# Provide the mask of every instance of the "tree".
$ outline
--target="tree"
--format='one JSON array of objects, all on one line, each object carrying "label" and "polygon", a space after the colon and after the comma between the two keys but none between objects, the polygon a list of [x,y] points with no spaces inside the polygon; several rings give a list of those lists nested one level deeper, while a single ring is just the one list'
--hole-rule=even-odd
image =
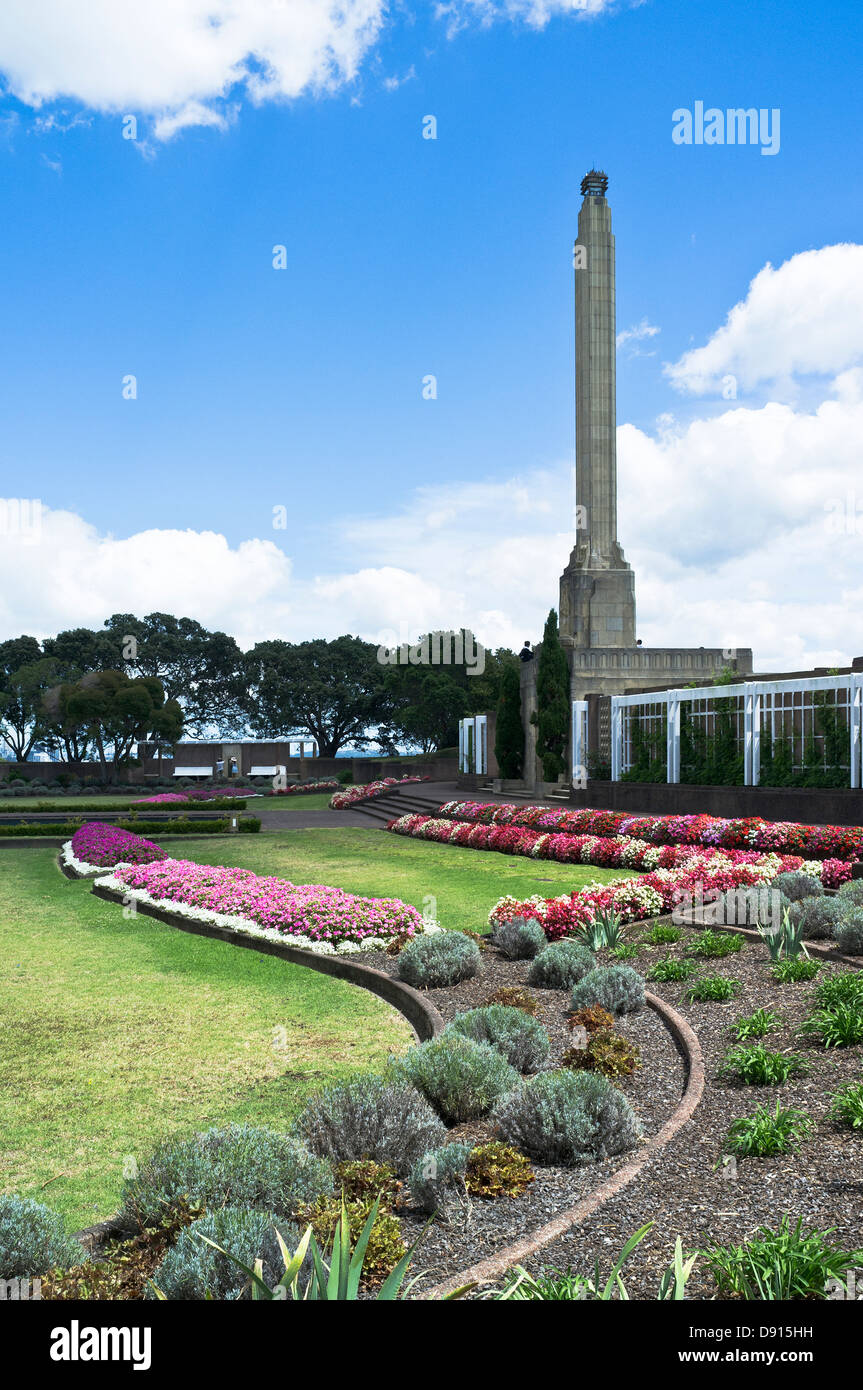
[{"label": "tree", "polygon": [[565,753],[569,738],[570,712],[570,682],[567,660],[559,639],[556,611],[552,609],[546,621],[537,671],[537,710],[530,718],[537,728],[537,751],[542,761],[544,781],[555,781],[566,769]]},{"label": "tree", "polygon": [[417,747],[424,753],[449,746],[457,739],[458,723],[467,711],[468,694],[446,669],[439,667],[402,665],[386,668],[385,682],[392,700],[392,727],[396,735],[412,746]]},{"label": "tree", "polygon": [[16,761],[25,761],[44,735],[46,723],[42,702],[44,693],[54,674],[53,663],[42,656],[38,641],[32,637],[23,636],[0,644],[0,738]]},{"label": "tree", "polygon": [[[183,731],[183,713],[177,700],[166,700],[161,682],[153,677],[131,679],[121,670],[108,670],[85,674],[67,693],[64,706],[65,716],[71,723],[85,728],[97,751],[105,781],[114,780],[118,769],[129,760],[133,744],[141,740],[154,741],[161,744],[174,743]],[[108,748],[112,751],[112,763],[108,762]]]},{"label": "tree", "polygon": [[320,756],[333,756],[348,743],[360,747],[391,742],[392,697],[385,684],[383,666],[378,662],[376,645],[346,634],[329,642],[321,638],[296,644],[276,640],[259,643],[245,656],[246,685],[245,708],[254,735],[279,739],[294,734],[307,734],[316,740]]},{"label": "tree", "polygon": [[519,671],[515,665],[507,664],[503,670],[500,696],[497,705],[496,734],[494,752],[501,776],[508,779],[521,778],[524,752],[524,730],[522,720],[520,680]]},{"label": "tree", "polygon": [[187,732],[198,738],[209,728],[215,727],[223,737],[243,732],[245,720],[243,710],[243,654],[234,638],[221,631],[209,631],[194,619],[155,612],[140,619],[131,614],[114,614],[105,621],[105,633],[99,635],[110,644],[112,655],[104,666],[122,666],[129,675],[156,678],[161,682],[167,700],[176,699],[183,709]]}]

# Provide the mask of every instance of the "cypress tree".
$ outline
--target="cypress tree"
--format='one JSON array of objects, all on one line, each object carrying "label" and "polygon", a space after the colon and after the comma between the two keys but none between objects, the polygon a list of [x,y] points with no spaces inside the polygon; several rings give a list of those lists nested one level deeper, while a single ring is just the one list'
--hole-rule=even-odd
[{"label": "cypress tree", "polygon": [[521,778],[524,750],[524,734],[521,710],[520,677],[518,667],[508,662],[502,673],[500,697],[497,706],[496,731],[494,751],[501,777],[508,779]]},{"label": "cypress tree", "polygon": [[537,751],[542,761],[544,781],[552,782],[567,769],[565,754],[569,739],[570,717],[570,681],[568,665],[559,637],[556,611],[552,608],[546,621],[537,672],[537,712],[530,717],[537,728]]}]

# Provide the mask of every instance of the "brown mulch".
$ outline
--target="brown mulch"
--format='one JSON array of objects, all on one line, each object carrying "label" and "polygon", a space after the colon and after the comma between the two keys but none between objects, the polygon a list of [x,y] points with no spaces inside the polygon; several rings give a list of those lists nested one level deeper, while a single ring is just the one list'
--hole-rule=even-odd
[{"label": "brown mulch", "polygon": [[[649,990],[670,1003],[690,1024],[702,1044],[707,1078],[706,1094],[691,1120],[634,1181],[587,1220],[525,1262],[533,1274],[550,1267],[592,1274],[597,1261],[606,1277],[629,1236],[649,1221],[655,1225],[626,1263],[624,1280],[631,1299],[652,1299],[679,1234],[687,1251],[747,1240],[761,1225],[776,1227],[785,1213],[823,1231],[835,1227],[833,1242],[850,1250],[863,1246],[863,1132],[836,1128],[829,1118],[830,1092],[846,1082],[863,1080],[863,1046],[825,1050],[815,1040],[796,1037],[796,1029],[811,1010],[818,981],[846,967],[828,961],[813,982],[779,985],[772,979],[766,947],[746,941],[740,954],[699,962],[699,973],[728,975],[743,986],[731,1002],[686,1003],[685,992],[691,981],[665,984],[647,980]],[[412,1264],[412,1273],[428,1272],[427,1284],[446,1278],[543,1224],[587,1194],[627,1160],[625,1156],[577,1170],[536,1167],[536,1182],[520,1198],[466,1201],[428,1231]],[[661,1021],[650,1009],[617,1020],[616,1028],[642,1048],[642,1068],[621,1084],[650,1137],[674,1111],[684,1087],[683,1059]],[[731,1024],[760,1007],[775,1009],[784,1025],[764,1040],[771,1050],[792,1051],[806,1058],[807,1074],[777,1087],[740,1086],[717,1076],[725,1052],[733,1043]],[[817,1127],[796,1153],[722,1164],[723,1145],[731,1122],[762,1105],[775,1106],[777,1099],[810,1115]],[[508,962],[491,945],[484,950],[481,975],[449,988],[427,992],[445,1019],[482,1004],[502,985],[525,985],[529,962]],[[569,1044],[567,991],[532,990],[541,1004],[537,1016],[551,1035],[550,1067]],[[643,974],[665,955],[681,957],[697,933],[685,928],[679,944],[644,947],[631,964]],[[714,1299],[714,1283],[699,1260],[687,1289],[687,1298]],[[488,1120],[452,1129],[450,1137],[480,1142],[495,1136]],[[426,1218],[409,1212],[402,1219],[407,1241],[417,1237]],[[376,956],[368,961],[394,974],[396,961]]]}]

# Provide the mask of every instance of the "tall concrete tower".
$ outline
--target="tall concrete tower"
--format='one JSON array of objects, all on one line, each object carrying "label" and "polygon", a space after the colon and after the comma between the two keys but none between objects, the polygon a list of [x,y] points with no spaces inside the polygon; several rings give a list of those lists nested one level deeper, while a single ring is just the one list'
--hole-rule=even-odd
[{"label": "tall concrete tower", "polygon": [[636,646],[634,576],[617,538],[616,378],[615,242],[611,226],[611,212],[606,197],[608,182],[606,174],[592,169],[581,182],[582,201],[574,256],[575,294],[576,495],[578,528],[574,547],[560,583],[560,636],[570,647],[630,648]]}]

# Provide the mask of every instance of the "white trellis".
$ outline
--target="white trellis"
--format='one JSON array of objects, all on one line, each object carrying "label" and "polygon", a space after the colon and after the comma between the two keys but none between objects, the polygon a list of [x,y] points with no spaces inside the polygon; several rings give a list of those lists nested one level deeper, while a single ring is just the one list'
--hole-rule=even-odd
[{"label": "white trellis", "polygon": [[722,701],[722,717],[731,718],[743,759],[744,785],[759,785],[762,758],[762,729],[769,738],[773,751],[780,745],[793,772],[805,769],[812,749],[827,766],[827,737],[818,727],[818,712],[828,707],[846,727],[851,788],[862,787],[861,754],[863,747],[863,671],[844,675],[796,678],[784,681],[749,681],[730,685],[684,688],[611,697],[611,744],[612,780],[617,781],[633,766],[634,727],[637,720],[642,735],[660,744],[663,725],[666,754],[666,774],[669,784],[681,781],[681,715],[685,706],[691,728],[710,736],[716,729]]},{"label": "white trellis", "polygon": [[464,719],[459,722],[459,771],[466,774],[486,775],[488,771],[487,715],[478,715]]},{"label": "white trellis", "polygon": [[586,765],[588,745],[588,702],[584,700],[573,700],[572,705],[572,720],[571,741],[572,781],[574,786],[582,786],[586,780]]}]

